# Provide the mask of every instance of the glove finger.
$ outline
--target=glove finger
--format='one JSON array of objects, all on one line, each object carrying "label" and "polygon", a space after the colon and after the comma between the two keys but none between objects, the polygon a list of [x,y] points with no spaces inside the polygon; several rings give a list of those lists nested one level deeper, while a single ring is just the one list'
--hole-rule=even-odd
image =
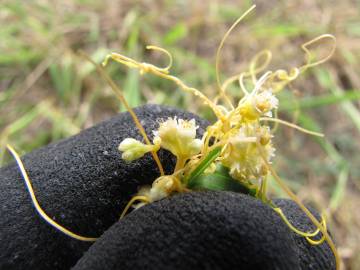
[{"label": "glove finger", "polygon": [[[117,149],[120,142],[127,137],[142,139],[129,114],[124,112],[111,119],[86,130],[75,136],[49,145],[24,156],[22,160],[31,179],[38,201],[47,214],[66,228],[78,234],[86,236],[97,237],[112,224],[117,221],[122,210],[132,195],[136,192],[139,185],[151,183],[158,175],[158,169],[150,154],[133,163],[126,163],[121,159],[121,155]],[[42,220],[34,208],[16,163],[0,169],[0,269],[69,269],[89,247],[90,243],[75,240],[63,234]],[[199,135],[203,132],[207,123],[192,114],[171,108],[154,105],[147,105],[134,110],[151,138],[153,130],[157,128],[159,119],[177,116],[186,119],[196,118]],[[159,155],[166,170],[170,171],[174,164],[174,158],[167,151],[160,151]]]},{"label": "glove finger", "polygon": [[177,195],[143,207],[133,212],[110,228],[89,250],[79,261],[73,270],[128,269],[253,269],[259,270],[284,269],[299,269],[299,261],[294,240],[291,236],[287,227],[276,213],[268,206],[250,196],[238,193],[210,191],[206,192],[191,192]]}]

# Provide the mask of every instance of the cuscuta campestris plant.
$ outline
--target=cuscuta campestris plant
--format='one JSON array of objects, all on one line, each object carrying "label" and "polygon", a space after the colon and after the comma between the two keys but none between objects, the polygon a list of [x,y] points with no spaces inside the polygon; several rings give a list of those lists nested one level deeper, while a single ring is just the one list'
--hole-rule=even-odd
[{"label": "cuscuta campestris plant", "polygon": [[[197,89],[189,86],[170,73],[173,59],[170,53],[165,49],[155,46],[147,46],[147,49],[163,52],[169,59],[169,65],[165,67],[160,67],[147,63],[142,63],[117,53],[110,53],[103,63],[104,67],[110,59],[120,63],[130,68],[138,69],[141,74],[149,73],[164,79],[172,81],[181,89],[201,99],[213,112],[218,120],[209,126],[201,139],[196,138],[196,125],[195,120],[186,120],[174,118],[170,118],[159,123],[159,128],[153,131],[154,138],[151,142],[136,115],[127,103],[120,90],[106,73],[103,67],[95,63],[83,53],[84,57],[94,64],[100,74],[107,82],[131,115],[143,138],[145,143],[129,138],[124,139],[119,146],[123,159],[129,162],[140,158],[147,153],[151,153],[159,169],[160,175],[151,186],[142,187],[137,194],[130,200],[120,217],[124,216],[131,206],[138,208],[146,204],[163,199],[173,194],[201,189],[228,190],[247,193],[261,200],[275,210],[291,230],[304,237],[311,245],[318,245],[326,241],[335,255],[336,269],[339,269],[340,260],[333,242],[327,231],[325,217],[319,222],[288,187],[284,183],[273,168],[271,162],[275,155],[275,148],[272,142],[273,134],[270,123],[283,124],[311,135],[323,137],[323,134],[306,130],[296,125],[277,118],[278,101],[276,94],[306,70],[327,61],[335,51],[335,39],[332,35],[324,34],[301,45],[306,57],[305,64],[299,67],[295,67],[288,71],[280,69],[274,71],[266,70],[271,60],[272,54],[267,50],[262,51],[255,55],[250,62],[248,70],[228,78],[222,85],[219,73],[221,51],[225,41],[237,24],[256,7],[252,5],[230,28],[223,37],[216,54],[216,77],[219,90],[219,94],[212,100]],[[279,208],[267,197],[267,182],[270,174],[274,180],[303,211],[317,228],[314,232],[304,232],[294,227]],[[34,205],[39,214],[53,227],[74,238],[85,241],[95,241],[95,238],[78,235],[68,230],[50,218],[40,206],[35,195],[29,178],[19,156],[9,144],[7,147],[17,161]],[[327,57],[312,62],[312,55],[309,49],[310,46],[325,39],[333,40],[333,45]],[[168,150],[175,156],[177,161],[172,174],[166,176],[157,153],[160,148]],[[230,84],[237,81],[244,96],[235,104],[233,98],[225,93]],[[318,240],[314,239],[320,232],[323,236]],[[245,85],[253,84],[252,90],[247,89]]]}]

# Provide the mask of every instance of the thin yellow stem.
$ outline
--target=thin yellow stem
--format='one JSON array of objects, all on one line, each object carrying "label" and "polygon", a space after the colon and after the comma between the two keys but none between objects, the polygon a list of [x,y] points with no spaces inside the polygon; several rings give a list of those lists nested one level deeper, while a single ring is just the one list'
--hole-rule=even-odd
[{"label": "thin yellow stem", "polygon": [[177,160],[176,165],[174,171],[175,172],[176,172],[183,168],[185,164],[186,161],[187,160],[181,157],[177,157]]},{"label": "thin yellow stem", "polygon": [[337,270],[340,269],[340,258],[337,251],[334,243],[326,230],[313,215],[303,204],[298,198],[286,185],[281,179],[272,167],[267,160],[265,155],[259,142],[257,142],[258,149],[261,156],[265,165],[269,171],[270,171],[276,182],[288,195],[301,209],[309,218],[317,228],[321,231],[334,255],[335,259],[336,267]]},{"label": "thin yellow stem", "polygon": [[261,182],[260,190],[261,200],[264,201],[266,200],[267,184],[267,176],[264,176],[264,177]]},{"label": "thin yellow stem", "polygon": [[[120,54],[112,53],[108,55],[102,65],[106,65],[109,59],[113,59],[113,60],[122,64],[130,68],[134,68],[139,69],[141,74],[147,73],[151,73],[162,78],[175,82],[183,91],[192,93],[194,95],[201,98],[207,106],[208,105],[213,111],[218,119],[224,119],[223,113],[217,108],[216,104],[195,88],[189,87],[178,78],[172,75],[169,75],[167,69],[161,68],[151,64],[145,63],[141,63],[125,56]],[[170,53],[163,49],[160,50],[167,53],[166,54],[171,56]],[[156,47],[158,51],[161,48]],[[154,49],[154,45],[150,48]],[[171,61],[169,65],[173,63],[172,62]],[[172,61],[172,57],[171,60]]]},{"label": "thin yellow stem", "polygon": [[[135,124],[139,130],[144,139],[146,143],[146,144],[151,145],[151,143],[145,131],[145,130],[141,124],[135,113],[129,105],[123,95],[121,90],[120,89],[107,74],[103,68],[99,65],[96,63],[84,53],[80,52],[81,55],[90,62],[94,65],[99,73],[103,78],[110,86],[118,98],[123,104],[127,110],[130,114]],[[163,167],[157,154],[157,152],[153,151],[151,153],[159,169],[161,176],[165,175]]]},{"label": "thin yellow stem", "polygon": [[277,207],[278,208],[273,208],[274,211],[278,213],[283,220],[286,225],[293,231],[297,234],[298,234],[304,237],[313,237],[317,235],[320,231],[321,230],[317,229],[313,232],[305,232],[301,231],[293,226],[290,222],[286,217],[283,212],[282,209]]},{"label": "thin yellow stem", "polygon": [[[275,122],[275,123],[271,129],[271,133],[272,133],[274,134],[277,130],[279,126],[279,122]],[[274,118],[277,119],[278,119],[278,109],[274,109]]]},{"label": "thin yellow stem", "polygon": [[279,123],[290,127],[298,130],[304,133],[311,135],[320,137],[324,137],[324,134],[308,130],[297,125],[280,119],[267,117],[262,117],[258,120],[263,121],[267,121]]},{"label": "thin yellow stem", "polygon": [[[310,244],[314,245],[318,245],[322,244],[325,240],[325,236],[323,234],[322,237],[318,240],[314,240],[309,237],[306,237],[306,239]],[[325,217],[322,217],[322,223],[325,229],[326,230],[327,230],[326,221]]]},{"label": "thin yellow stem", "polygon": [[[250,64],[248,75],[250,75],[253,83],[255,85],[257,81],[256,75],[267,67],[271,61],[272,57],[272,55],[271,51],[267,50],[263,50],[256,54],[251,61]],[[265,56],[265,60],[263,64],[261,66],[257,67],[257,63],[260,58],[264,56]],[[247,74],[248,73],[245,73],[245,77]]]},{"label": "thin yellow stem", "polygon": [[238,18],[228,30],[223,37],[217,50],[216,57],[216,64],[215,62],[216,70],[216,78],[218,87],[222,97],[224,97],[226,101],[230,106],[232,109],[233,107],[231,100],[227,97],[223,88],[222,87],[220,77],[220,61],[221,51],[223,47],[226,40],[234,28],[256,7],[256,5],[252,5],[240,18]]},{"label": "thin yellow stem", "polygon": [[150,203],[150,201],[148,197],[144,196],[134,196],[128,203],[124,209],[120,217],[121,220],[126,214],[131,206],[137,201],[141,201],[147,204],[148,203]]},{"label": "thin yellow stem", "polygon": [[186,92],[189,92],[198,97],[202,99],[206,105],[208,105],[213,111],[217,118],[224,121],[225,117],[221,111],[217,107],[210,99],[197,89],[192,87],[187,86],[187,85],[178,78],[172,75],[169,75],[161,72],[155,69],[156,70],[152,70],[152,73],[162,78],[164,78],[174,82],[176,84],[183,90]]},{"label": "thin yellow stem", "polygon": [[146,45],[146,49],[151,50],[163,52],[168,58],[169,60],[169,62],[167,66],[163,68],[157,68],[160,70],[166,73],[168,73],[171,67],[172,67],[173,61],[172,54],[171,56],[170,52],[163,48],[156,46],[152,45],[148,45],[147,47]]},{"label": "thin yellow stem", "polygon": [[[330,58],[331,58],[335,51],[336,47],[336,39],[333,35],[329,34],[323,34],[301,45],[302,50],[305,52],[306,58],[306,64],[299,68],[302,72],[310,67],[313,67],[317,65],[321,64],[325,62]],[[319,60],[311,64],[311,60],[312,56],[310,50],[307,48],[311,45],[323,39],[330,39],[333,43],[330,51],[328,55],[322,59]]]},{"label": "thin yellow stem", "polygon": [[14,148],[7,144],[7,148],[14,158],[20,170],[31,198],[33,204],[35,208],[38,213],[45,221],[56,229],[60,231],[69,236],[78,240],[92,242],[97,240],[97,238],[89,237],[85,237],[72,232],[59,224],[49,217],[41,207],[36,197],[32,186],[31,181],[19,156],[15,150],[14,149]]}]

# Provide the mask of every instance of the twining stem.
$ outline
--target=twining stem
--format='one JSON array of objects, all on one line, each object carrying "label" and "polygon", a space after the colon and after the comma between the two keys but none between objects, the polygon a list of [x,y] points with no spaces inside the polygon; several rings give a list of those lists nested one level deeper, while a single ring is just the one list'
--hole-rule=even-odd
[{"label": "twining stem", "polygon": [[148,204],[146,203],[150,203],[150,202],[147,196],[142,196],[138,195],[140,196],[134,196],[127,204],[125,208],[120,216],[120,219],[122,219],[126,214],[131,206],[137,201],[143,201],[141,202]]},{"label": "twining stem", "polygon": [[259,142],[257,142],[258,149],[261,156],[267,169],[270,171],[276,182],[288,195],[301,209],[309,218],[312,222],[321,232],[324,236],[329,246],[333,253],[335,258],[336,268],[337,270],[340,269],[340,258],[337,251],[334,243],[329,235],[327,231],[313,215],[303,204],[298,198],[283,182],[276,172],[272,167],[267,160],[265,155]]},{"label": "twining stem", "polygon": [[226,101],[231,108],[231,109],[235,109],[234,108],[231,101],[227,96],[224,89],[221,84],[220,77],[220,59],[221,51],[226,40],[232,31],[238,24],[241,21],[254,9],[255,9],[256,5],[252,5],[240,18],[237,19],[225,34],[223,37],[217,50],[216,57],[216,78],[221,97],[225,98]]},{"label": "twining stem", "polygon": [[269,121],[282,124],[298,130],[304,133],[315,136],[320,137],[324,137],[324,134],[308,130],[297,125],[280,119],[267,117],[262,117],[258,120],[263,121]]},{"label": "twining stem", "polygon": [[[121,90],[120,89],[107,74],[101,66],[96,63],[89,57],[84,53],[80,52],[81,55],[90,62],[94,65],[99,73],[103,78],[110,86],[116,95],[123,104],[132,117],[135,124],[139,130],[145,141],[147,145],[152,145],[145,131],[145,130],[139,121],[135,113],[129,105],[123,95]],[[165,175],[163,167],[157,154],[157,152],[153,151],[151,153],[159,169],[160,173],[163,177],[164,173]]]},{"label": "twining stem", "polygon": [[165,68],[161,68],[151,64],[145,63],[141,63],[137,61],[127,57],[120,54],[110,53],[112,54],[108,55],[102,65],[107,65],[109,59],[113,59],[115,61],[127,66],[127,67],[139,69],[140,74],[151,73],[159,77],[172,81],[178,85],[183,91],[192,93],[194,95],[202,99],[204,103],[208,105],[214,112],[218,119],[225,120],[224,116],[220,109],[217,107],[215,103],[211,101],[208,97],[195,88],[188,86],[184,83],[178,78],[174,76],[169,74],[169,69],[172,63],[172,58],[170,53],[164,49],[160,48],[156,46],[148,46],[147,48],[153,49],[164,52],[171,60],[169,65]]},{"label": "twining stem", "polygon": [[27,188],[34,206],[36,210],[43,219],[52,226],[56,229],[73,238],[83,241],[93,242],[97,240],[97,238],[89,237],[85,237],[74,233],[57,223],[47,215],[41,207],[36,197],[32,186],[31,181],[19,156],[15,150],[9,145],[5,146],[13,156],[17,163],[19,167]]},{"label": "twining stem", "polygon": [[283,220],[289,228],[297,234],[298,234],[304,237],[313,237],[317,235],[320,231],[318,227],[314,232],[305,232],[301,231],[292,225],[283,212],[281,208],[276,207],[272,209],[278,213]]},{"label": "twining stem", "polygon": [[194,95],[202,99],[204,103],[208,105],[213,111],[217,118],[223,121],[225,121],[225,117],[224,115],[210,99],[198,90],[195,88],[187,86],[187,85],[178,78],[172,75],[169,75],[160,71],[156,69],[152,69],[152,73],[162,78],[172,81],[180,87],[180,88],[186,92],[192,93]]}]

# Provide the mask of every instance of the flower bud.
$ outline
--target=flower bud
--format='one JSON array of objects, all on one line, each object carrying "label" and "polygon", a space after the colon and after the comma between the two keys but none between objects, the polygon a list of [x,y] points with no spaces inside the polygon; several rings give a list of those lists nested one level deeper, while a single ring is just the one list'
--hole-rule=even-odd
[{"label": "flower bud", "polygon": [[156,151],[159,149],[159,145],[155,144],[156,145],[148,145],[144,144],[137,140],[132,138],[126,138],[120,143],[119,148],[118,146],[119,151],[123,152],[122,157],[122,159],[129,162],[140,158],[146,154],[147,152]]}]

